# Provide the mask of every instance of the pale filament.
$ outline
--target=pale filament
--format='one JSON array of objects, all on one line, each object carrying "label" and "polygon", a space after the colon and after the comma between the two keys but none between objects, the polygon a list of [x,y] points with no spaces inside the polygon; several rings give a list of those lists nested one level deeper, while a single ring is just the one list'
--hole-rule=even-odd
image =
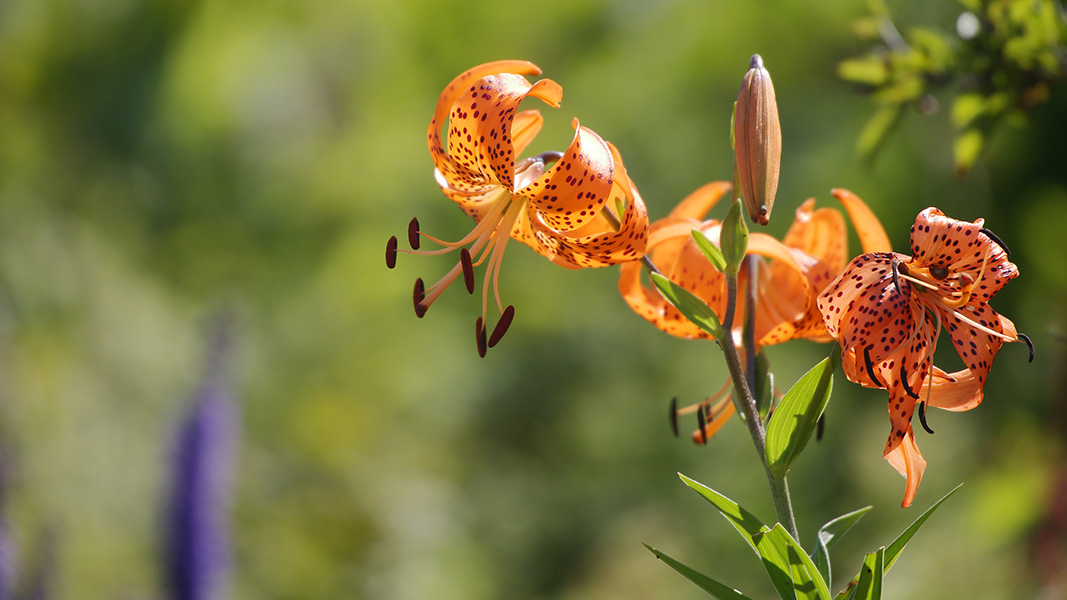
[{"label": "pale filament", "polygon": [[709,410],[709,419],[712,419],[724,410],[725,402],[732,398],[728,397],[720,401],[720,399],[729,390],[733,380],[727,379],[723,386],[712,396],[702,401],[678,410],[677,414],[682,415],[694,413],[702,406],[709,406],[717,401],[719,401],[716,405]]}]

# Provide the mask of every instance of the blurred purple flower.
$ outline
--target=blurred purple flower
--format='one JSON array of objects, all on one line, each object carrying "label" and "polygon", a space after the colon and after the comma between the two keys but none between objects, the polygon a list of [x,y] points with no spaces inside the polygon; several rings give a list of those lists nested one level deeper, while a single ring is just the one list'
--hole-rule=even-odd
[{"label": "blurred purple flower", "polygon": [[216,344],[213,360],[209,361],[209,374],[191,412],[179,429],[174,449],[173,478],[169,509],[167,514],[166,565],[170,596],[175,600],[220,600],[227,597],[231,559],[229,522],[234,462],[237,443],[237,407],[221,383],[219,359],[223,344]]}]

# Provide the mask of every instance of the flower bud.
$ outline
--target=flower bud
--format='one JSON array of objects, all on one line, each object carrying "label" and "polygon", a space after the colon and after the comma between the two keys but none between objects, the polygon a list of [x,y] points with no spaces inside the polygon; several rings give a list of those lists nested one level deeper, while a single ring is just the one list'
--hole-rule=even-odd
[{"label": "flower bud", "polygon": [[768,224],[778,184],[781,150],[781,132],[774,89],[769,73],[764,67],[761,57],[757,54],[752,56],[749,69],[745,75],[738,95],[734,123],[734,146],[739,190],[751,219],[757,224],[764,225]]}]

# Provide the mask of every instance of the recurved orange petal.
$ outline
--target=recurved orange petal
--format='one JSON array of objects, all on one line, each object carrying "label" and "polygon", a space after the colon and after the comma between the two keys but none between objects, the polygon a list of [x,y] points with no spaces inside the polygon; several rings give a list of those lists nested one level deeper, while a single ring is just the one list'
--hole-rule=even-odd
[{"label": "recurved orange petal", "polygon": [[843,204],[857,232],[864,253],[879,252],[890,252],[892,248],[887,235],[880,222],[864,201],[847,189],[839,188],[831,190],[832,195]]},{"label": "recurved orange petal", "polygon": [[902,475],[906,477],[906,488],[901,507],[911,506],[926,467],[926,463],[917,446],[909,423],[906,427],[906,431],[901,438],[895,440],[891,437],[884,453],[884,458]]}]

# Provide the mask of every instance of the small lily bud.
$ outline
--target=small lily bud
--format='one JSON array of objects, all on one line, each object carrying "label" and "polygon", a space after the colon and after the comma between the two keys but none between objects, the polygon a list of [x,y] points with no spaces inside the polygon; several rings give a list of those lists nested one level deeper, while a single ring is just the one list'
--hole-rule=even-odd
[{"label": "small lily bud", "polygon": [[738,184],[748,212],[753,222],[764,226],[768,223],[778,185],[781,151],[781,132],[774,89],[770,76],[759,55],[753,55],[748,70],[743,79],[737,100],[734,124],[734,139]]}]

